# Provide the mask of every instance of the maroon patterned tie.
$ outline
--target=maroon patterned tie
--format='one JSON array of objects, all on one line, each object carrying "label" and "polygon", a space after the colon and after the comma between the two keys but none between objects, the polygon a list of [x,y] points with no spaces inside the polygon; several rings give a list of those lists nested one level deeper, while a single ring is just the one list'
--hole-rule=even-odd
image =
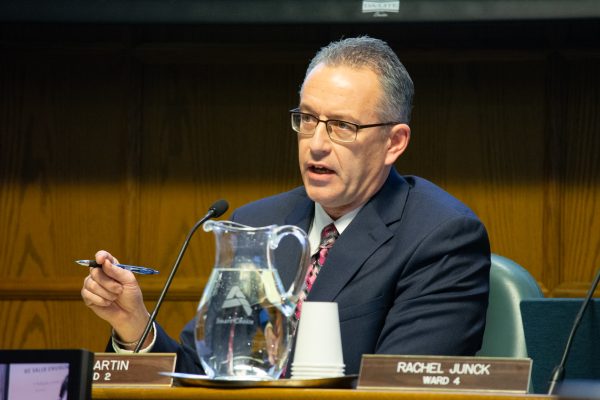
[{"label": "maroon patterned tie", "polygon": [[306,278],[306,285],[303,292],[300,294],[295,314],[297,320],[299,320],[303,303],[311,289],[316,279],[319,272],[326,260],[329,250],[333,245],[339,234],[333,223],[332,223],[323,228],[321,235],[321,240],[318,251],[311,257],[311,264],[309,267]]}]

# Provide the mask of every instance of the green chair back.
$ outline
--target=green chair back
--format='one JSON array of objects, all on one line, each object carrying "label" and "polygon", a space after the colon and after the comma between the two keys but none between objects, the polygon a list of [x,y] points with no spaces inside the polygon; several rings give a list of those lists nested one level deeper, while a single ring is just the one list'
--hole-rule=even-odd
[{"label": "green chair back", "polygon": [[523,299],[544,297],[536,281],[530,273],[518,264],[507,258],[492,253],[491,259],[489,303],[487,313],[486,324],[482,346],[477,356],[500,357],[517,357],[524,358],[528,357],[520,308],[520,303]]}]

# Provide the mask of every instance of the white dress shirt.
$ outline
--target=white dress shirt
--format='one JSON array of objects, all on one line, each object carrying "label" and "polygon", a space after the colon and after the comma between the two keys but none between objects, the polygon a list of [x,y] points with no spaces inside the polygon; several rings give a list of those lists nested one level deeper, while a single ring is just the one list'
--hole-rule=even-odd
[{"label": "white dress shirt", "polygon": [[325,211],[321,205],[315,202],[315,211],[313,220],[308,235],[311,250],[311,254],[315,254],[318,250],[321,239],[321,232],[323,228],[333,222],[340,236],[349,225],[358,213],[362,207],[360,207],[346,214],[334,221]]}]

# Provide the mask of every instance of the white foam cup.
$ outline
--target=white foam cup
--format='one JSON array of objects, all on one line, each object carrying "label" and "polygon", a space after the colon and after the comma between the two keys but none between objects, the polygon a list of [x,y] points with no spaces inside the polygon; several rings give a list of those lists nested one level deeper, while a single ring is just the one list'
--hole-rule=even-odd
[{"label": "white foam cup", "polygon": [[338,372],[341,366],[342,374],[344,366],[339,321],[338,306],[336,302],[304,302],[302,306],[302,311],[298,326],[294,357],[292,368],[299,367],[323,368],[332,370]]},{"label": "white foam cup", "polygon": [[291,378],[292,379],[298,380],[315,379],[319,379],[336,378],[344,376],[343,374],[320,374],[316,375],[302,374],[293,374]]},{"label": "white foam cup", "polygon": [[307,377],[316,378],[335,377],[339,377],[344,376],[344,370],[332,371],[324,371],[314,372],[302,371],[298,371],[292,368],[291,372],[292,378]]},{"label": "white foam cup", "polygon": [[292,365],[292,371],[298,371],[314,373],[325,372],[332,372],[343,373],[344,371],[344,367],[332,368],[307,367],[298,367],[294,365]]},{"label": "white foam cup", "polygon": [[330,364],[320,363],[317,365],[311,363],[295,362],[294,360],[293,365],[300,368],[304,367],[315,368],[344,368],[344,363],[334,364]]},{"label": "white foam cup", "polygon": [[291,374],[293,379],[315,379],[324,378],[339,377],[344,376],[344,368],[332,369],[325,369],[327,368],[319,369],[295,368],[293,365],[291,369]]}]

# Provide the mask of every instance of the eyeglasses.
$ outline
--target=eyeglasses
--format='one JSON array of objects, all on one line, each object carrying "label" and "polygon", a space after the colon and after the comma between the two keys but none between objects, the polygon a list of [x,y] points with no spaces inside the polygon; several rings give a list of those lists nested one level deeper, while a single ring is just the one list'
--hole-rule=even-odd
[{"label": "eyeglasses", "polygon": [[371,124],[361,125],[345,121],[332,119],[326,120],[321,120],[311,114],[301,112],[297,108],[290,111],[292,129],[304,137],[312,137],[314,134],[319,123],[322,122],[326,125],[326,130],[330,139],[335,142],[350,143],[355,141],[359,130],[374,127],[395,125],[402,122],[391,122]]}]

